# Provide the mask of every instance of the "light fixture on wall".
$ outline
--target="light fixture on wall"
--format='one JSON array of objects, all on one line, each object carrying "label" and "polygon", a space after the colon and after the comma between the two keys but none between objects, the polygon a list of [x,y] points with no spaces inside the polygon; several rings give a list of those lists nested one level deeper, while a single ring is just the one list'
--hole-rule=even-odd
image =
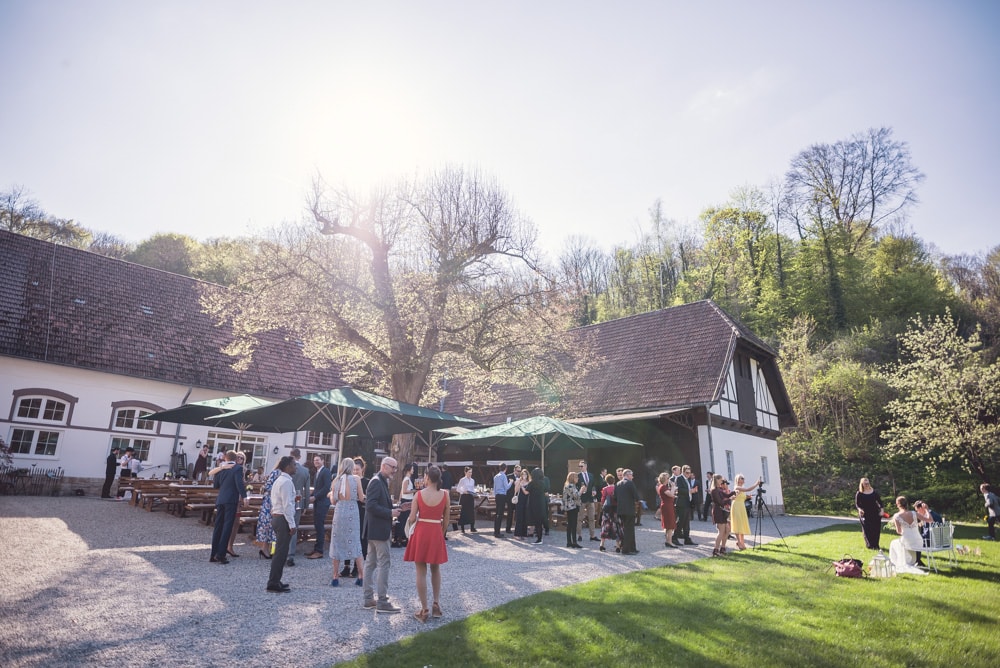
[{"label": "light fixture on wall", "polygon": [[279,447],[277,446],[276,445],[273,449],[273,454],[276,455],[279,453]]},{"label": "light fixture on wall", "polygon": [[200,439],[196,441],[196,450],[198,450],[200,451],[203,446],[203,444],[201,440]]}]

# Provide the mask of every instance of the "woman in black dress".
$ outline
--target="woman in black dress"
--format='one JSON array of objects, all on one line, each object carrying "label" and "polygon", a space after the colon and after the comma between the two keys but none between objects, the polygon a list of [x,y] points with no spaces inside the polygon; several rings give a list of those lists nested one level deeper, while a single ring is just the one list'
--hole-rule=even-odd
[{"label": "woman in black dress", "polygon": [[879,550],[879,541],[882,525],[883,504],[879,494],[872,486],[868,478],[860,478],[859,490],[855,497],[855,504],[858,511],[866,546],[868,549]]},{"label": "woman in black dress", "polygon": [[526,487],[528,505],[527,514],[527,525],[535,527],[536,544],[542,542],[543,526],[547,513],[547,498],[544,490],[543,475],[541,468],[536,468],[531,471],[531,480]]},{"label": "woman in black dress", "polygon": [[528,470],[522,470],[518,479],[515,483],[515,497],[518,501],[515,505],[515,523],[514,536],[518,539],[523,539],[527,537],[528,515],[527,510],[528,502],[527,500],[528,496],[526,490],[529,481]]}]

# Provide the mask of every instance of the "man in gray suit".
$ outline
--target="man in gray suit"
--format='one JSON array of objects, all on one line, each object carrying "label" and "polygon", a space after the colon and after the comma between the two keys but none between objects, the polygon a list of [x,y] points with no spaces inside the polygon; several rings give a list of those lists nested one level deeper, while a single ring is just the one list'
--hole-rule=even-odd
[{"label": "man in gray suit", "polygon": [[[295,527],[301,527],[300,521],[304,510],[308,502],[310,485],[310,476],[308,468],[300,462],[301,452],[298,448],[293,448],[290,452],[296,463],[296,468],[292,478],[296,494],[295,511]],[[299,539],[303,532],[299,531],[291,536],[287,566],[295,566],[294,557]]]},{"label": "man in gray suit", "polygon": [[[390,542],[392,523],[392,501],[389,491],[389,483],[397,468],[397,461],[391,457],[386,457],[382,460],[379,472],[368,484],[365,503],[365,527],[368,539],[368,553],[364,564],[363,606],[368,609],[374,608],[377,613],[399,613],[401,609],[389,601],[387,592],[388,588],[390,562]],[[378,599],[374,598],[377,591]]]}]

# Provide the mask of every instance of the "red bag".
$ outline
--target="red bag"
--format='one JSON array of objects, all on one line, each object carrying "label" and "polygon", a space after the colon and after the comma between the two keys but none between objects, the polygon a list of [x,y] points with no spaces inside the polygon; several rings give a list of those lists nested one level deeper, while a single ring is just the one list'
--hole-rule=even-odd
[{"label": "red bag", "polygon": [[843,559],[833,562],[836,577],[860,578],[863,577],[862,562],[854,558],[850,555],[845,555]]}]

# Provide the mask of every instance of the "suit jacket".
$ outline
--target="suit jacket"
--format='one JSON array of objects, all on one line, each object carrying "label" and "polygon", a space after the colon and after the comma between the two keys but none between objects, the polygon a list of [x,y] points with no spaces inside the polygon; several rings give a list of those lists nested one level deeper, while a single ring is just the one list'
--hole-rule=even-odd
[{"label": "suit jacket", "polygon": [[296,504],[296,509],[297,515],[300,515],[302,510],[308,505],[310,478],[308,468],[297,462],[295,472],[292,476],[294,487],[297,495],[301,497],[300,502]]},{"label": "suit jacket", "polygon": [[389,540],[391,534],[392,520],[392,502],[388,487],[388,481],[379,473],[370,480],[367,488],[365,504],[365,527],[368,540],[382,541]]},{"label": "suit jacket", "polygon": [[583,478],[583,473],[578,474],[577,488],[580,489],[586,484],[587,488],[586,492],[581,492],[581,503],[592,503],[595,499],[594,495],[596,480],[595,474],[590,473],[588,469],[586,473],[590,482],[585,482]]},{"label": "suit jacket", "polygon": [[673,478],[674,482],[677,487],[677,491],[675,501],[675,506],[678,507],[686,508],[691,506],[691,500],[690,481],[682,474]]},{"label": "suit jacket", "polygon": [[108,455],[106,462],[106,476],[112,476],[116,473],[118,466],[118,459],[113,453]]},{"label": "suit jacket", "polygon": [[631,480],[623,479],[616,484],[615,493],[617,500],[618,515],[634,516],[636,504],[639,499],[638,491],[634,484]]},{"label": "suit jacket", "polygon": [[240,465],[236,465],[228,469],[221,471],[215,476],[213,484],[219,491],[215,505],[238,504],[241,499],[246,497],[246,489],[244,479],[244,468]]},{"label": "suit jacket", "polygon": [[328,467],[324,466],[317,471],[314,481],[313,490],[313,495],[315,498],[315,503],[322,503],[323,500],[329,501],[327,495],[329,494],[332,481],[331,472]]}]

